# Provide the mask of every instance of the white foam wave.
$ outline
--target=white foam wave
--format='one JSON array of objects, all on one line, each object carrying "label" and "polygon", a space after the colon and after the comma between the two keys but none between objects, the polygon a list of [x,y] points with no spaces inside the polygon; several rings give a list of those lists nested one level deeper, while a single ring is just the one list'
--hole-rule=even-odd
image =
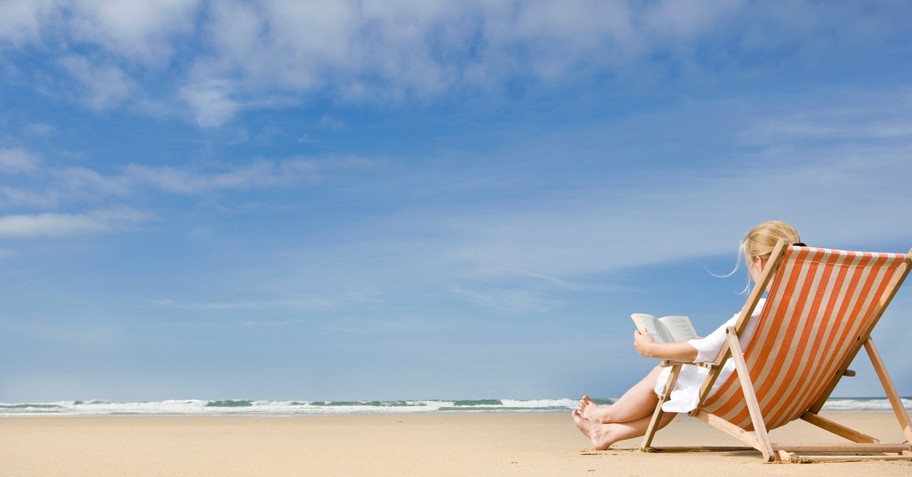
[{"label": "white foam wave", "polygon": [[[846,398],[835,398],[827,401],[821,410],[826,411],[892,411],[892,406],[887,399]],[[902,398],[901,401],[904,408],[908,409],[912,409],[912,399]]]},{"label": "white foam wave", "polygon": [[[506,399],[463,400],[348,401],[344,402],[317,401],[222,400],[218,401],[188,399],[140,402],[115,402],[99,400],[87,401],[67,401],[44,403],[0,404],[0,416],[89,416],[112,415],[267,415],[281,416],[296,415],[367,414],[396,414],[450,412],[553,412],[570,410],[575,407],[577,401],[572,399],[538,399],[528,400]],[[823,411],[889,411],[891,408],[888,399],[854,398],[833,398],[825,404]],[[902,399],[904,407],[912,410],[912,399]]]}]

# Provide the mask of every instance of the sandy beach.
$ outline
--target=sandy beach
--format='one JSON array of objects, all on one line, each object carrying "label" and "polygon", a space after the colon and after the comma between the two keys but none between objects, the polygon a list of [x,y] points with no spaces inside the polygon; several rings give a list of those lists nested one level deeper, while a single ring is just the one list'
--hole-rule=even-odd
[{"label": "sandy beach", "polygon": [[[758,453],[750,451],[642,453],[636,450],[639,441],[624,441],[607,451],[591,452],[584,437],[563,413],[459,414],[429,414],[272,417],[235,416],[231,417],[13,417],[0,419],[0,476],[273,476],[296,475],[343,476],[492,476],[511,475],[554,476],[642,476],[674,473],[678,476],[717,475],[722,472],[743,475],[829,476],[833,475],[912,476],[912,464],[908,461],[881,461],[799,464],[763,464]],[[737,441],[690,417],[680,417],[659,434],[655,445],[739,445]],[[904,441],[894,417],[888,413],[837,413],[833,417],[885,440]],[[794,423],[772,433],[778,440],[830,440],[837,441],[803,423]]]}]

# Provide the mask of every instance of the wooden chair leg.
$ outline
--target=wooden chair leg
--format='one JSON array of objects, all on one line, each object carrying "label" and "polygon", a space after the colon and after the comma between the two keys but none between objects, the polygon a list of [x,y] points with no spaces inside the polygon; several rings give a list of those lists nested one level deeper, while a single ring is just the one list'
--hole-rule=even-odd
[{"label": "wooden chair leg", "polygon": [[745,401],[747,407],[749,412],[754,430],[753,434],[756,438],[758,445],[756,447],[762,454],[765,460],[768,462],[778,459],[778,455],[774,453],[757,399],[747,366],[744,361],[743,354],[737,335],[734,331],[733,326],[728,328],[727,340],[732,351],[732,358],[735,363],[738,376]]},{"label": "wooden chair leg", "polygon": [[912,427],[909,416],[895,387],[892,380],[887,372],[886,367],[874,343],[870,337],[863,343],[870,358],[875,371],[879,378],[904,434],[908,442],[912,444]]},{"label": "wooden chair leg", "polygon": [[646,450],[651,447],[651,443],[662,419],[664,413],[662,409],[663,404],[670,398],[671,393],[675,386],[681,370],[682,365],[678,364],[673,366],[669,378],[665,385],[662,395],[660,396],[651,420],[641,445],[641,450]]}]

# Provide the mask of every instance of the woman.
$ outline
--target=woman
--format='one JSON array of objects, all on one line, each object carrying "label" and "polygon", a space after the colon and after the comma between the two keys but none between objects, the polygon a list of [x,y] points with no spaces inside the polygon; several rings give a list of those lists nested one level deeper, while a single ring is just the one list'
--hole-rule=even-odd
[{"label": "woman", "polygon": [[[572,417],[577,426],[592,442],[595,449],[602,450],[609,448],[615,442],[644,435],[669,375],[671,368],[656,366],[651,372],[631,388],[612,405],[601,406],[592,402],[588,396],[584,396],[572,413]],[[727,327],[734,325],[738,314],[733,317],[706,337],[675,343],[657,343],[647,334],[635,331],[634,342],[637,351],[641,356],[683,362],[714,362],[725,342]],[[791,243],[801,243],[798,234],[789,224],[779,221],[769,221],[756,226],[743,238],[739,254],[743,256],[752,281],[757,282],[775,246],[781,238]],[[673,420],[677,413],[692,411],[698,403],[700,388],[708,371],[705,367],[684,365],[669,400],[662,405],[664,413],[658,427],[663,427]],[[746,345],[752,336],[765,301],[760,300],[741,338],[742,347]],[[730,358],[725,364],[711,393],[734,371],[734,364]]]}]

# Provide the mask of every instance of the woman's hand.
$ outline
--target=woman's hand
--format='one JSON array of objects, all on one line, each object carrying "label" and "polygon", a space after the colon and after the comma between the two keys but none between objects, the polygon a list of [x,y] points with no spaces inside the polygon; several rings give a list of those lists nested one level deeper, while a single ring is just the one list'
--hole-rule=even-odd
[{"label": "woman's hand", "polygon": [[641,356],[648,357],[652,357],[652,348],[655,342],[651,335],[642,332],[637,329],[634,333],[634,345],[637,351]]},{"label": "woman's hand", "polygon": [[697,348],[686,342],[664,343],[658,343],[647,333],[643,333],[638,330],[634,332],[634,345],[640,356],[685,362],[693,362],[697,357]]}]

